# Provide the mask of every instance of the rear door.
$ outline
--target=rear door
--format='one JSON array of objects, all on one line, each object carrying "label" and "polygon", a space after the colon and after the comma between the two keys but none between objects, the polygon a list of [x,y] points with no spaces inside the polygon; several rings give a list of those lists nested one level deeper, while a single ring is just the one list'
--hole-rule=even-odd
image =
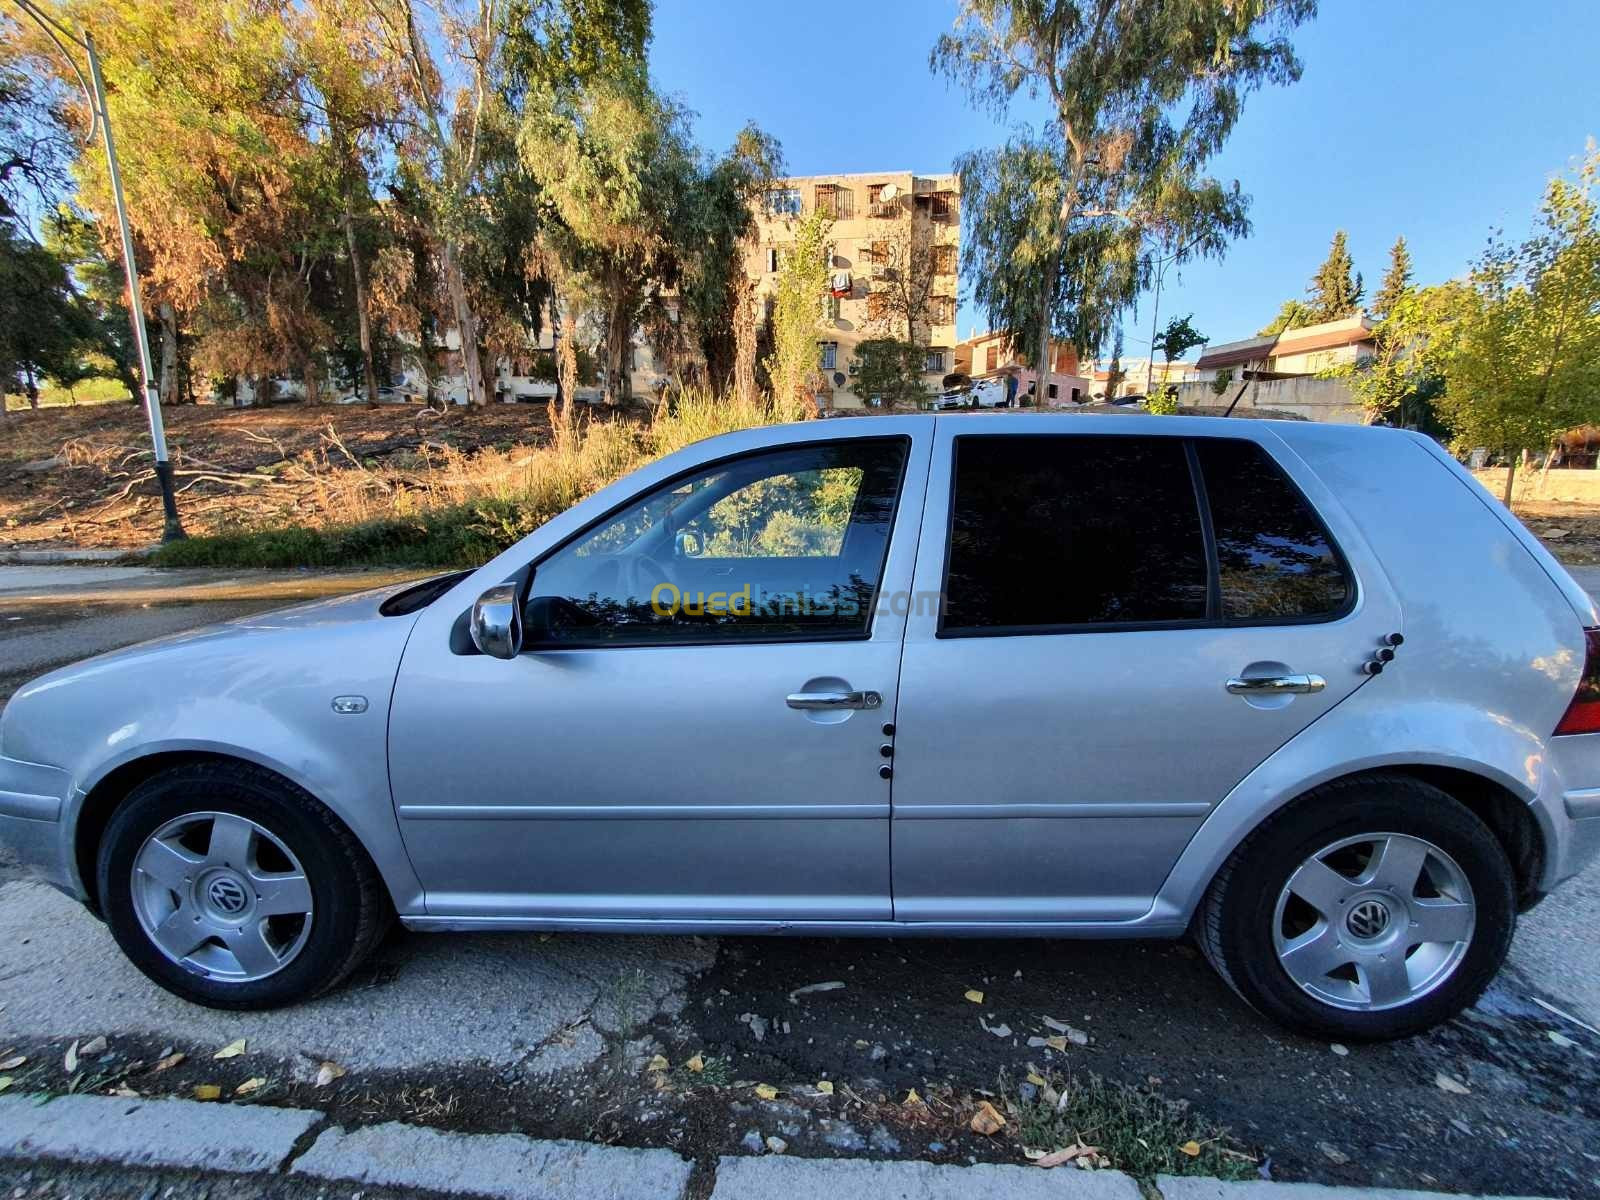
[{"label": "rear door", "polygon": [[1175,859],[1209,811],[1256,765],[1364,683],[1363,665],[1401,624],[1394,593],[1333,498],[1265,425],[1241,421],[1234,436],[1216,437],[1216,423],[1178,419],[1039,417],[993,425],[955,418],[939,420],[905,650],[895,744],[894,885],[896,919],[909,921],[1120,922],[1145,914]]}]

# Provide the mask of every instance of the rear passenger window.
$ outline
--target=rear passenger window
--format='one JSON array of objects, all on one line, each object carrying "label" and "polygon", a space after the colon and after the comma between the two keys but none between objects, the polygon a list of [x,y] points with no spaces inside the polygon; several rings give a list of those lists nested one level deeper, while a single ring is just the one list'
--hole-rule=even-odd
[{"label": "rear passenger window", "polygon": [[1208,568],[1201,522],[1182,438],[1059,435],[1012,436],[957,437],[952,520],[941,631],[955,634],[1087,625],[1150,624],[1204,620],[1207,615]]},{"label": "rear passenger window", "polygon": [[1211,511],[1217,550],[1222,617],[1227,620],[1319,618],[1337,614],[1347,606],[1352,594],[1350,580],[1321,522],[1299,491],[1261,447],[1252,442],[1227,439],[1199,439],[1195,443]]}]

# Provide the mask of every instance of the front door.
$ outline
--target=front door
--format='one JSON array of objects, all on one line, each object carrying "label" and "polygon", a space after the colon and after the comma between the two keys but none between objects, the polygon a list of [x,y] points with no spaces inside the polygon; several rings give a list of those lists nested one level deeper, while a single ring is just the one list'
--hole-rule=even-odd
[{"label": "front door", "polygon": [[918,605],[908,626],[897,723],[894,834],[895,917],[905,921],[1124,922],[1144,915],[1183,848],[1214,805],[1264,759],[1365,682],[1362,666],[1400,626],[1398,605],[1381,570],[1330,494],[1265,426],[1240,421],[1236,437],[1201,436],[1216,427],[1152,418],[1149,437],[1105,433],[1095,418],[1020,417],[997,435],[954,421],[939,422],[917,571],[916,594],[942,593],[942,611]]},{"label": "front door", "polygon": [[404,836],[433,916],[623,921],[887,919],[890,915],[889,781],[880,774],[884,724],[896,701],[903,619],[875,604],[880,593],[908,588],[931,434],[929,422],[884,422],[881,436],[837,436],[760,449],[682,472],[605,515],[534,563],[525,606],[526,650],[510,662],[463,651],[455,612],[427,610],[409,641],[393,699],[390,738],[393,789]]}]

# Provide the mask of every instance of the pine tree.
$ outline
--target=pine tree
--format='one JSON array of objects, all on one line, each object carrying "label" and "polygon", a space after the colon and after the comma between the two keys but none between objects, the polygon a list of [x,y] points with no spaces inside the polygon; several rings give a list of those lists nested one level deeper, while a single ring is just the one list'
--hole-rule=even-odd
[{"label": "pine tree", "polygon": [[1378,293],[1374,296],[1371,311],[1373,318],[1380,321],[1388,317],[1393,311],[1396,305],[1410,290],[1412,281],[1412,261],[1404,236],[1399,236],[1390,250],[1390,264]]},{"label": "pine tree", "polygon": [[1353,264],[1347,248],[1346,233],[1340,229],[1334,235],[1327,258],[1314,275],[1308,289],[1309,305],[1316,322],[1333,321],[1354,315],[1358,310],[1364,292],[1362,276],[1353,271]]}]

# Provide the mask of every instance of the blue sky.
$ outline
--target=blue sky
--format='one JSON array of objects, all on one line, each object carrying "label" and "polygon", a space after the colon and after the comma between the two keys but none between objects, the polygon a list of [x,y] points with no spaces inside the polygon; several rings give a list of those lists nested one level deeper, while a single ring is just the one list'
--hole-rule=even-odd
[{"label": "blue sky", "polygon": [[[1164,287],[1160,316],[1193,311],[1195,326],[1217,343],[1249,336],[1289,297],[1300,297],[1336,228],[1346,229],[1357,268],[1375,289],[1395,235],[1406,235],[1421,283],[1461,274],[1497,224],[1515,235],[1526,230],[1548,177],[1567,168],[1600,131],[1600,82],[1594,48],[1600,44],[1600,5],[1590,0],[1531,0],[1515,6],[1481,0],[1323,0],[1321,13],[1295,39],[1306,69],[1299,84],[1253,94],[1213,173],[1240,182],[1252,199],[1253,236],[1234,244],[1222,262],[1191,265]],[[943,172],[964,149],[1001,142],[1006,129],[927,69],[929,47],[955,17],[955,0],[816,0],[780,5],[764,0],[657,0],[652,65],[658,84],[695,109],[701,143],[720,149],[748,119],[778,137],[794,174],[902,169]],[[1147,352],[1149,309],[1127,320],[1125,355]],[[984,319],[963,296],[959,328],[963,338]]]}]

